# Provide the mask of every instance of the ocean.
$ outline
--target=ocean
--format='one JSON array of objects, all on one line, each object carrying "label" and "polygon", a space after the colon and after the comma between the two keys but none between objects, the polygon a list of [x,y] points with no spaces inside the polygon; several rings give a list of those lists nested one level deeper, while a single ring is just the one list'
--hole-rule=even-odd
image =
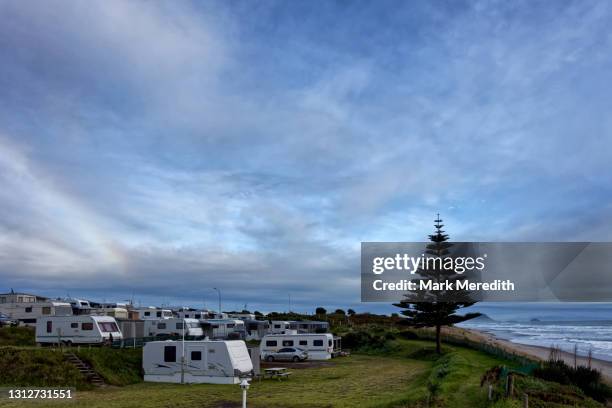
[{"label": "ocean", "polygon": [[473,306],[468,310],[483,313],[482,317],[459,324],[459,327],[470,328],[492,334],[498,338],[521,344],[547,347],[554,346],[572,353],[577,345],[579,355],[586,356],[590,349],[594,358],[612,361],[612,303],[521,303],[507,302],[489,303],[483,302]]}]

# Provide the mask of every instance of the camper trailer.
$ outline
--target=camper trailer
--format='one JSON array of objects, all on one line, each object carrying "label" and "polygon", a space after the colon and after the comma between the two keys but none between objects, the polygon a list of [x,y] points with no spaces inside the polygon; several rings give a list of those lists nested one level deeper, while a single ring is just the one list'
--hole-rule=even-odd
[{"label": "camper trailer", "polygon": [[36,326],[36,343],[41,344],[63,343],[66,344],[101,344],[113,340],[122,340],[122,334],[115,319],[108,316],[94,316],[79,315],[75,316],[63,316],[43,317],[38,319]]},{"label": "camper trailer", "polygon": [[329,332],[329,323],[321,321],[291,321],[289,329],[297,331],[299,333],[325,333]]},{"label": "camper trailer", "polygon": [[334,349],[334,345],[339,343],[334,342],[334,337],[331,333],[313,334],[310,333],[306,334],[268,334],[262,340],[260,346],[262,360],[267,358],[266,353],[277,352],[283,348],[289,347],[298,348],[308,352],[308,359],[313,360],[324,360],[331,359],[337,350]]},{"label": "camper trailer", "polygon": [[83,299],[71,298],[62,299],[63,301],[70,304],[72,309],[72,315],[87,315],[91,313],[92,307],[89,301]]},{"label": "camper trailer", "polygon": [[[200,341],[157,341],[147,343],[143,349],[143,359],[144,381],[156,382],[180,383],[183,371],[185,383],[239,384],[242,378],[250,376],[253,369],[253,365],[244,341],[216,341],[202,340]],[[184,363],[182,359],[184,355]]]},{"label": "camper trailer", "polygon": [[72,310],[69,303],[49,300],[43,297],[22,293],[11,292],[6,294],[0,294],[0,312],[13,319],[17,320],[22,324],[34,327],[39,318],[47,316],[67,316],[72,315]]},{"label": "camper trailer", "polygon": [[128,314],[128,310],[124,308],[118,307],[113,308],[107,307],[98,307],[100,308],[95,308],[91,310],[91,315],[102,315],[109,316],[113,317],[117,319],[128,319],[129,315]]},{"label": "camper trailer", "polygon": [[183,318],[204,319],[211,319],[218,318],[218,313],[205,309],[180,308],[176,313],[177,317]]},{"label": "camper trailer", "polygon": [[173,318],[172,310],[152,307],[147,307],[149,308],[144,308],[134,309],[138,314],[137,319],[144,320],[149,320],[168,319]]},{"label": "camper trailer", "polygon": [[245,340],[260,340],[267,334],[269,330],[269,324],[267,321],[255,320],[244,320],[245,330]]},{"label": "camper trailer", "polygon": [[245,335],[245,325],[242,320],[232,319],[204,319],[199,321],[207,336],[216,339],[244,339]]},{"label": "camper trailer", "polygon": [[148,320],[144,320],[144,329],[145,337],[158,337],[183,336],[183,328],[185,328],[184,335],[192,337],[203,337],[204,333],[199,321],[195,319],[169,318],[170,319]]},{"label": "camper trailer", "polygon": [[286,331],[291,329],[291,322],[287,321],[271,321],[269,327],[269,333],[274,334],[284,334]]}]

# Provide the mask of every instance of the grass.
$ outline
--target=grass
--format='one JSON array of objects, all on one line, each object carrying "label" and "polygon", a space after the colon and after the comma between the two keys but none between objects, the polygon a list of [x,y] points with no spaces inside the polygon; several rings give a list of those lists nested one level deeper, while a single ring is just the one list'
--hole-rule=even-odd
[{"label": "grass", "polygon": [[7,384],[25,386],[65,386],[76,387],[80,389],[88,388],[89,385],[85,383],[79,371],[70,364],[64,361],[64,356],[60,351],[43,349],[30,348],[0,347],[0,384]]},{"label": "grass", "polygon": [[[313,408],[334,407],[343,408],[354,407],[377,408],[426,408],[428,399],[431,407],[464,408],[483,408],[493,406],[499,408],[518,407],[517,401],[505,400],[492,404],[486,400],[486,390],[480,387],[481,376],[491,367],[502,364],[512,366],[511,362],[478,351],[456,346],[446,346],[442,357],[435,355],[432,343],[428,341],[396,339],[391,349],[377,354],[354,354],[349,357],[335,359],[321,366],[303,369],[290,369],[293,373],[289,380],[280,382],[275,380],[254,381],[249,392],[249,408]],[[194,385],[162,384],[140,382],[132,385],[77,392],[77,402],[42,402],[30,403],[0,402],[0,406],[8,408],[27,406],[43,407],[132,408],[179,408],[194,407],[203,408],[238,407],[241,397],[240,388],[236,385],[216,385],[208,384]],[[119,375],[106,359],[116,359],[115,350],[97,350],[92,352],[92,362],[110,372],[104,375],[115,375],[122,381],[133,378],[133,372]],[[138,356],[126,354],[124,360],[133,358],[132,367]],[[598,407],[590,401],[580,406]],[[553,405],[560,408],[576,405]]]},{"label": "grass", "polygon": [[142,349],[114,349],[103,347],[94,347],[92,348],[82,348],[75,352],[81,359],[88,363],[104,378],[105,382],[112,385],[121,386],[138,383],[142,381],[142,375],[141,371],[142,363]]},{"label": "grass", "polygon": [[2,327],[0,330],[0,346],[35,346],[35,337],[34,328],[28,327]]}]

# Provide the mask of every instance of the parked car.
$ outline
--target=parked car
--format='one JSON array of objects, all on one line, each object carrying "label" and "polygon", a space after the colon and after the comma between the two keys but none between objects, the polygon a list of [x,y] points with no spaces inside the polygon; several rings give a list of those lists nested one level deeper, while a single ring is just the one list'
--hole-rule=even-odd
[{"label": "parked car", "polygon": [[10,317],[4,314],[0,313],[0,327],[9,326],[17,326],[19,322],[18,321],[18,320],[10,318]]},{"label": "parked car", "polygon": [[286,347],[287,348],[282,348],[277,351],[273,352],[265,352],[263,357],[266,361],[271,362],[276,360],[281,361],[291,361],[295,362],[307,360],[308,356],[308,352],[304,350],[298,348]]}]

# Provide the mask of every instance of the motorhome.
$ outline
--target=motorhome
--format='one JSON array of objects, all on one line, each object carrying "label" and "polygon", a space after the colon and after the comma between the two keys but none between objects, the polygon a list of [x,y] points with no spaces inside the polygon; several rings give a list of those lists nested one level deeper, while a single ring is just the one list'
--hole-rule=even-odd
[{"label": "motorhome", "polygon": [[260,340],[268,333],[269,329],[269,324],[267,321],[257,320],[243,320],[245,327],[245,340]]},{"label": "motorhome", "polygon": [[269,333],[274,334],[281,334],[285,333],[286,330],[290,330],[291,328],[291,322],[287,321],[271,321],[269,327]]},{"label": "motorhome", "polygon": [[186,383],[239,384],[242,378],[250,376],[253,369],[253,365],[244,341],[216,341],[202,340],[200,341],[156,341],[147,343],[143,349],[143,359],[144,381],[156,382],[180,383],[182,375]]},{"label": "motorhome", "polygon": [[261,340],[260,349],[262,358],[264,358],[266,352],[277,352],[281,349],[287,347],[293,347],[308,351],[308,359],[313,360],[324,360],[331,359],[338,350],[333,346],[340,343],[334,341],[334,336],[329,333],[316,334],[308,333],[306,334],[268,334]]},{"label": "motorhome", "polygon": [[72,315],[72,310],[69,303],[57,301],[52,301],[47,298],[29,294],[12,292],[5,294],[0,294],[0,312],[13,319],[17,320],[22,324],[33,327],[36,325],[37,319],[46,316],[67,316]]},{"label": "motorhome", "polygon": [[209,337],[215,339],[244,339],[245,335],[245,325],[242,320],[232,319],[201,319],[200,322],[205,333]]},{"label": "motorhome", "polygon": [[55,316],[39,318],[36,324],[36,342],[39,344],[61,343],[66,344],[101,344],[109,341],[122,340],[122,334],[115,319],[108,316],[100,316],[74,315],[72,316]]},{"label": "motorhome", "polygon": [[158,337],[181,336],[183,335],[183,328],[185,329],[184,334],[190,337],[203,337],[204,333],[200,322],[196,319],[169,318],[169,319],[148,320],[144,320],[144,329],[145,337]]},{"label": "motorhome", "polygon": [[152,307],[145,308],[140,308],[134,309],[138,314],[138,319],[143,320],[152,320],[165,319],[169,319],[174,317],[172,311],[169,309],[164,309]]},{"label": "motorhome", "polygon": [[244,321],[249,320],[256,320],[256,315],[251,313],[229,313],[227,314],[228,318],[239,319]]}]

